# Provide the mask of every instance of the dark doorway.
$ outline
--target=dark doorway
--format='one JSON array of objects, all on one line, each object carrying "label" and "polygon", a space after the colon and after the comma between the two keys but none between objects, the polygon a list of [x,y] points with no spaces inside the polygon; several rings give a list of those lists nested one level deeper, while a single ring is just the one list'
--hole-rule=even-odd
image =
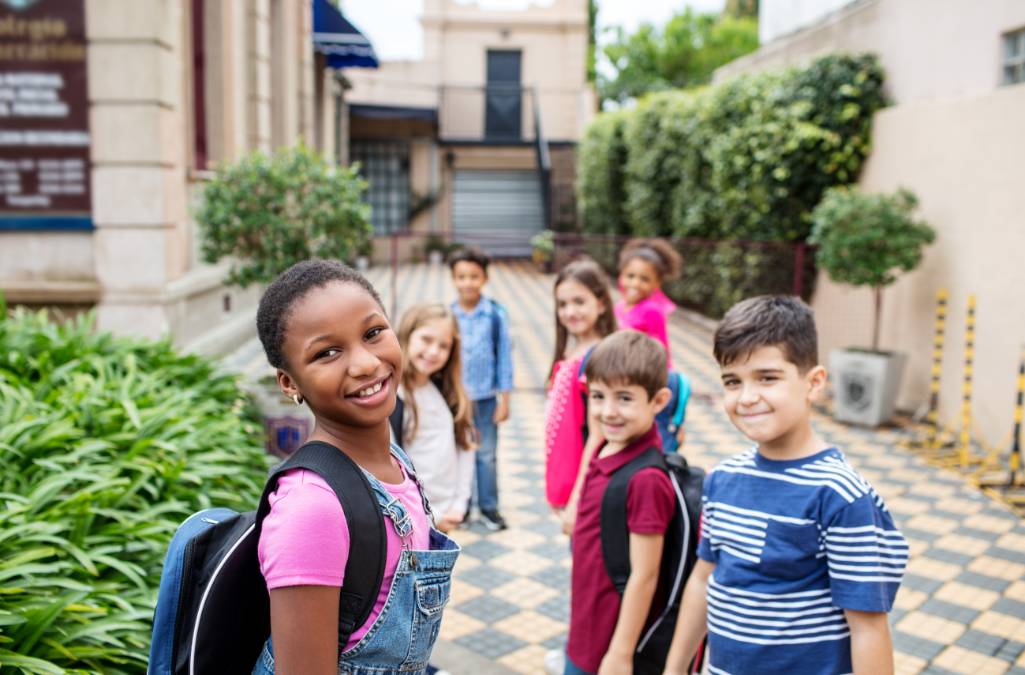
[{"label": "dark doorway", "polygon": [[487,140],[520,140],[522,129],[521,50],[487,50],[487,79],[485,113],[485,136]]}]

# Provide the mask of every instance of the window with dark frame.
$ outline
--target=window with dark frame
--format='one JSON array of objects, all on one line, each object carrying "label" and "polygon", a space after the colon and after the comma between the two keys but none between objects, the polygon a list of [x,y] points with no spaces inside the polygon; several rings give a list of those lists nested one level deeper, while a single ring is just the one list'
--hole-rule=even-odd
[{"label": "window with dark frame", "polygon": [[206,75],[204,40],[204,0],[192,0],[191,7],[192,51],[192,93],[194,142],[193,162],[196,169],[203,170],[207,169],[207,160],[208,156],[206,114],[205,79]]},{"label": "window with dark frame", "polygon": [[409,161],[409,143],[404,141],[370,141],[352,140],[350,161],[360,163],[360,172],[369,185],[364,197],[371,207],[371,221],[376,235],[405,231],[408,227],[410,200]]},{"label": "window with dark frame", "polygon": [[1025,82],[1025,28],[1003,35],[1003,51],[1002,84],[1009,85]]}]

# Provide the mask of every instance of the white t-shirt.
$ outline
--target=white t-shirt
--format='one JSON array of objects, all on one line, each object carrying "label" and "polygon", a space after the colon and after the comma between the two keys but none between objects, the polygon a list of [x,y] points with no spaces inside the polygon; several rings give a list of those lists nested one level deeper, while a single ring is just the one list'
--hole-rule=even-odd
[{"label": "white t-shirt", "polygon": [[[440,518],[451,512],[461,515],[465,513],[471,494],[474,471],[474,453],[457,448],[455,440],[453,416],[442,394],[431,381],[411,392],[418,410],[418,425],[415,437],[409,440],[403,448],[412,461],[436,518]],[[404,413],[403,427],[411,423],[412,410],[407,402]],[[409,393],[404,389],[399,391],[404,401],[409,401]]]}]

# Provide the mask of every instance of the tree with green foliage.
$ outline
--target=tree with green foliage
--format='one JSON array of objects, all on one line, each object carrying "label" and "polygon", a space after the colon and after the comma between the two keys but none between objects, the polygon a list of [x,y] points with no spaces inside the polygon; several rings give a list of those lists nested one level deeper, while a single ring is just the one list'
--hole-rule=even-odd
[{"label": "tree with green foliage", "polygon": [[253,283],[267,283],[294,263],[313,257],[350,261],[367,248],[373,231],[369,221],[370,209],[361,198],[367,186],[355,167],[339,167],[327,161],[312,149],[301,145],[284,149],[271,156],[258,151],[238,161],[217,167],[215,176],[204,185],[201,204],[195,215],[201,228],[203,258],[210,263],[227,257],[233,262],[227,281],[245,287]]},{"label": "tree with green foliage", "polygon": [[616,40],[602,49],[614,73],[611,77],[599,75],[599,91],[603,100],[623,102],[650,92],[679,88],[686,88],[709,83],[714,69],[758,48],[757,20],[746,16],[722,15],[699,13],[688,10],[675,14],[661,30],[649,23],[641,24],[635,32],[628,34],[621,28],[617,29]]},{"label": "tree with green foliage", "polygon": [[737,17],[748,17],[757,19],[759,12],[759,0],[727,0],[723,12],[724,14]]},{"label": "tree with green foliage", "polygon": [[883,288],[895,282],[900,273],[914,270],[922,260],[924,247],[935,239],[935,231],[928,224],[914,219],[912,214],[917,206],[917,198],[908,190],[902,189],[893,194],[865,194],[855,188],[839,187],[828,190],[812,214],[814,226],[809,242],[817,247],[816,262],[835,282],[872,287],[874,295],[874,313],[872,350],[877,352],[879,345],[879,329]]},{"label": "tree with green foliage", "polygon": [[587,81],[593,83],[597,81],[597,70],[596,66],[597,54],[597,17],[599,9],[598,4],[598,0],[589,0],[588,5],[588,24],[589,28],[588,37],[587,70]]}]

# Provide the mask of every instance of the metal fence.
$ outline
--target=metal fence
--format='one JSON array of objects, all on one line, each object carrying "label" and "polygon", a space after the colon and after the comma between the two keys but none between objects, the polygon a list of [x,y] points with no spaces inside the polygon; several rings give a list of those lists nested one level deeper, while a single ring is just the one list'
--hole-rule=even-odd
[{"label": "metal fence", "polygon": [[[691,238],[663,238],[681,254],[683,265],[680,278],[665,282],[663,289],[676,303],[712,317],[720,317],[734,303],[746,297],[762,294],[790,294],[809,299],[813,289],[815,276],[814,257],[809,246],[805,243],[733,240],[711,240]],[[627,236],[568,233],[556,233],[553,265],[557,270],[571,260],[584,256],[594,259],[614,278],[618,269],[620,252],[631,237]]]},{"label": "metal fence", "polygon": [[[676,303],[711,317],[720,317],[735,302],[754,295],[772,293],[790,294],[809,299],[814,289],[815,272],[813,249],[804,243],[683,238],[666,238],[683,257],[683,266],[680,278],[665,282],[663,289]],[[399,232],[376,238],[375,263],[390,265],[392,274],[396,275],[400,263],[445,259],[452,250],[470,241],[485,248],[493,258],[521,258],[527,233],[484,231],[476,231],[463,238],[464,233],[438,232]],[[554,233],[554,253],[547,266],[550,271],[556,271],[569,262],[585,256],[594,259],[615,279],[618,269],[620,252],[632,237],[570,233]]]}]

